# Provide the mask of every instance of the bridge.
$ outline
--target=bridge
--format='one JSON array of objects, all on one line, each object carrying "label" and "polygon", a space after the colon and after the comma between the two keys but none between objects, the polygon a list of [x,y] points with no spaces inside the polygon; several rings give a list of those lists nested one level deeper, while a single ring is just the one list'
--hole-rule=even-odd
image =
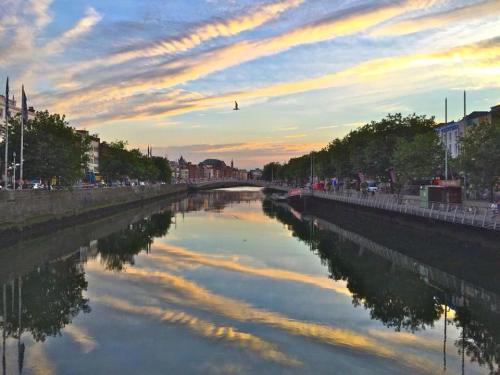
[{"label": "bridge", "polygon": [[246,186],[268,188],[284,192],[288,192],[290,188],[287,186],[280,185],[268,183],[264,181],[260,180],[251,180],[229,179],[223,179],[219,180],[205,180],[190,182],[187,185],[189,190],[194,191],[236,187],[242,187]]}]

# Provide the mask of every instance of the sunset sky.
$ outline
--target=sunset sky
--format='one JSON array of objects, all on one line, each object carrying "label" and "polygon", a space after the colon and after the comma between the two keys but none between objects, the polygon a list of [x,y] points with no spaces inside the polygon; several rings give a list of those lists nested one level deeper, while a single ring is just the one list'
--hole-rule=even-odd
[{"label": "sunset sky", "polygon": [[[98,133],[103,140],[127,139],[131,147],[153,147],[153,153],[174,159],[181,155],[196,163],[210,156],[234,161],[236,166],[248,168],[261,166],[267,161],[280,161],[320,148],[336,137],[341,137],[356,127],[394,112],[435,115],[438,121],[444,120],[444,98],[448,97],[450,119],[458,119],[463,113],[462,92],[468,90],[468,110],[486,110],[500,102],[500,0],[175,0],[2,0],[0,12],[0,77],[2,88],[8,74],[14,95],[20,97],[21,83],[25,84],[30,106],[65,114],[72,126]],[[232,111],[234,99],[239,102],[241,111]]]}]

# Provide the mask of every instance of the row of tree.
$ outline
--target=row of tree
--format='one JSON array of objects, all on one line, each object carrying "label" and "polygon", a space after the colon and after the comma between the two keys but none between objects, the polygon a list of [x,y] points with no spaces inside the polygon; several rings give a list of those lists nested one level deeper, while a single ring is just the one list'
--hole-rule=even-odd
[{"label": "row of tree", "polygon": [[[336,138],[320,151],[290,159],[287,163],[272,162],[264,166],[263,178],[267,180],[278,179],[299,183],[307,181],[311,174],[311,159],[314,163],[314,175],[320,178],[336,177],[341,180],[358,178],[360,171],[366,177],[382,182],[390,181],[390,171],[395,170],[399,186],[410,184],[414,181],[437,176],[444,177],[445,165],[445,152],[435,130],[436,124],[433,117],[420,116],[415,114],[404,117],[400,114],[389,115],[378,122],[372,122],[352,131],[342,139]],[[493,188],[500,173],[500,122],[472,127],[461,140],[460,157],[449,161],[449,178],[467,174],[468,180],[478,188]]]},{"label": "row of tree", "polygon": [[[24,124],[24,135],[23,139],[24,149],[24,179],[49,181],[56,177],[60,185],[71,185],[84,178],[85,172],[89,158],[91,140],[89,136],[77,132],[69,125],[64,116],[43,112],[37,112],[35,117]],[[169,163],[165,158],[144,155],[137,149],[127,149],[125,141],[118,141],[111,143],[101,143],[99,157],[99,173],[108,181],[131,179],[160,182],[170,182],[171,174]],[[21,127],[20,115],[10,119],[9,128],[9,164],[13,163],[15,152],[18,164],[20,159]],[[5,140],[0,145],[0,155],[4,156],[5,148]]]},{"label": "row of tree", "polygon": [[172,173],[167,159],[162,157],[154,156],[147,156],[141,153],[139,149],[126,149],[126,141],[116,141],[110,143],[102,142],[100,149],[100,163],[99,167],[101,175],[105,177],[107,181],[123,180],[128,178],[149,181],[170,182]]}]

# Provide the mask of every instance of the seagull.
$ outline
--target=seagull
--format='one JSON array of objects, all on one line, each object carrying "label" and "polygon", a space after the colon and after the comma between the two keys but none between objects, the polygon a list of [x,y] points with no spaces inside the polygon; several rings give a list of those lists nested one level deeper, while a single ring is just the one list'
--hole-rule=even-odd
[{"label": "seagull", "polygon": [[234,106],[233,110],[239,110],[239,109],[237,101],[235,101],[235,108]]}]

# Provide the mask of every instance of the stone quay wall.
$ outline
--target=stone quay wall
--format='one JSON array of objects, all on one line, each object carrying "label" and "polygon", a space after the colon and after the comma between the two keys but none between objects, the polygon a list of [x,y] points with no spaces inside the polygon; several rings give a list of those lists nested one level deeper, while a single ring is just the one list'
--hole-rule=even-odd
[{"label": "stone quay wall", "polygon": [[47,222],[60,220],[114,207],[124,206],[135,203],[147,202],[154,199],[187,192],[187,184],[177,184],[173,185],[155,185],[122,187],[49,191],[45,190],[26,190],[20,191],[6,190],[0,191],[0,231],[30,227]]}]

